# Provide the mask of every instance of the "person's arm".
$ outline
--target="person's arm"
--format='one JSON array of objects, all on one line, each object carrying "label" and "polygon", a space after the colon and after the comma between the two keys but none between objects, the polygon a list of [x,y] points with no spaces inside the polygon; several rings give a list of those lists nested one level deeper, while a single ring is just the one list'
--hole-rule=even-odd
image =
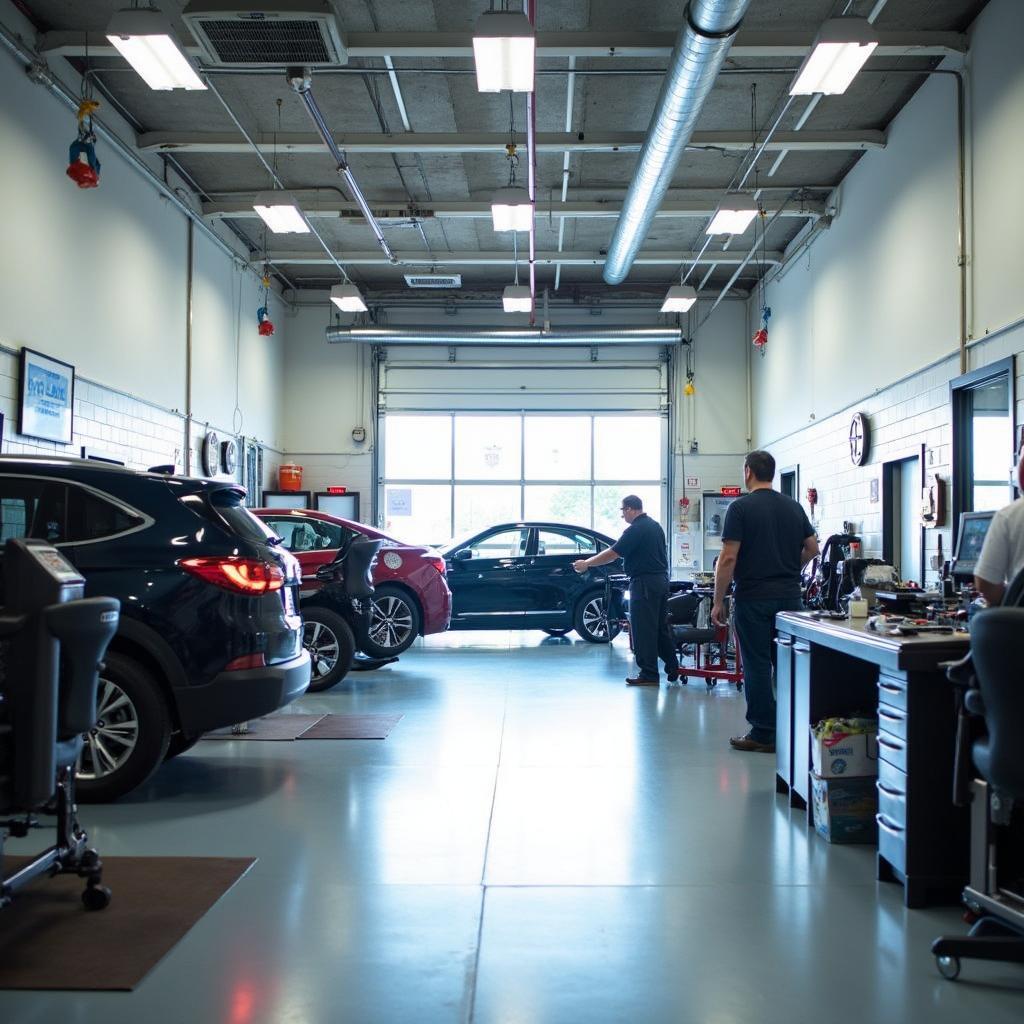
[{"label": "person's arm", "polygon": [[993,583],[976,575],[975,574],[974,581],[975,589],[983,596],[988,604],[993,607],[1000,605],[1006,590],[1005,585]]},{"label": "person's arm", "polygon": [[715,587],[711,619],[715,625],[722,626],[727,623],[723,616],[725,596],[732,582],[740,547],[740,541],[724,541],[718,559],[715,571]]},{"label": "person's arm", "polygon": [[1001,603],[1011,570],[1010,561],[1011,556],[1009,532],[1005,516],[997,512],[985,537],[980,554],[976,562],[974,579],[975,587],[992,607]]},{"label": "person's arm", "polygon": [[820,553],[818,541],[817,537],[813,534],[805,538],[802,548],[800,558],[801,567],[805,566]]},{"label": "person's arm", "polygon": [[585,559],[577,560],[573,562],[573,568],[577,573],[581,574],[594,567],[608,564],[617,560],[621,557],[614,547],[608,547],[595,555]]}]

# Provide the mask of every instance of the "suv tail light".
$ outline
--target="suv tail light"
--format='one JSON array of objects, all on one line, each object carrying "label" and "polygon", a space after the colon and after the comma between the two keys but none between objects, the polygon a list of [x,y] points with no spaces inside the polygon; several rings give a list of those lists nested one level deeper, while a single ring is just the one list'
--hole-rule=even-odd
[{"label": "suv tail light", "polygon": [[232,671],[262,668],[266,666],[266,657],[264,652],[245,655],[235,658],[226,665],[224,671]]},{"label": "suv tail light", "polygon": [[225,589],[250,596],[262,594],[280,589],[285,583],[285,572],[277,565],[259,560],[233,556],[205,556],[183,559],[177,563],[180,567],[191,574]]},{"label": "suv tail light", "polygon": [[446,576],[446,564],[445,559],[439,556],[426,556],[426,561],[436,569],[442,576]]}]

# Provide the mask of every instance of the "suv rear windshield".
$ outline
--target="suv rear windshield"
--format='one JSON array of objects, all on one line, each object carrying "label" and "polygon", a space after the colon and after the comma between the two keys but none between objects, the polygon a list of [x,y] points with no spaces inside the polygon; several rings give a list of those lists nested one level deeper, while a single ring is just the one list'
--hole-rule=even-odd
[{"label": "suv rear windshield", "polygon": [[244,493],[231,487],[217,487],[210,489],[198,502],[195,495],[185,497],[184,502],[195,511],[215,521],[233,534],[251,542],[263,544],[276,539],[276,534],[243,505]]}]

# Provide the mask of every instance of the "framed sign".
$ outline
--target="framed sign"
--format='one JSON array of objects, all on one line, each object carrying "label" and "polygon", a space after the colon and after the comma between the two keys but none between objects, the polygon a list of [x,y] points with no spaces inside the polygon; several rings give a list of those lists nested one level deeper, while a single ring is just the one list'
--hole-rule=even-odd
[{"label": "framed sign", "polygon": [[75,371],[73,366],[23,347],[20,356],[20,380],[18,433],[69,445],[72,441],[74,385]]}]

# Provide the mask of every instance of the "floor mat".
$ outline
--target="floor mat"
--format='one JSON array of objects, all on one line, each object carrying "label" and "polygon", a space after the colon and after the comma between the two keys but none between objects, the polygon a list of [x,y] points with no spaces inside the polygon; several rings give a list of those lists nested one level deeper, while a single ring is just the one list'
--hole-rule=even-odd
[{"label": "floor mat", "polygon": [[296,740],[307,730],[325,717],[321,714],[280,714],[248,721],[248,732],[239,734],[233,733],[230,727],[205,734],[201,739],[208,740]]},{"label": "floor mat", "polygon": [[[113,891],[110,905],[102,911],[85,911],[80,897],[86,882],[76,876],[41,877],[17,893],[11,905],[0,911],[0,989],[132,990],[214,904],[255,862],[255,858],[103,857],[103,882]],[[7,857],[4,861],[4,872],[8,875],[22,858]]]},{"label": "floor mat", "polygon": [[394,715],[376,714],[329,714],[299,736],[299,740],[324,739],[385,739],[403,716],[399,714]]}]

